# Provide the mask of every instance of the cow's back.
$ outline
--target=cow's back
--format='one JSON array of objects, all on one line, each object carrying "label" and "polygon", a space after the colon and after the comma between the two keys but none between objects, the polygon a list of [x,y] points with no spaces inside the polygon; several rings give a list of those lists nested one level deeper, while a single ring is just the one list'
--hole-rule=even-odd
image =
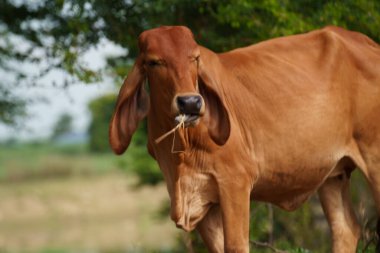
[{"label": "cow's back", "polygon": [[[326,74],[334,75],[338,74],[339,68],[345,60],[349,68],[354,67],[360,73],[367,78],[378,76],[380,60],[380,46],[365,35],[360,33],[346,30],[342,28],[329,26],[323,29],[303,34],[277,38],[259,43],[251,46],[234,50],[226,53],[220,54],[220,58],[222,62],[228,69],[244,74],[244,70],[248,70],[247,76],[251,76],[252,72],[259,74],[255,69],[265,66],[271,61],[274,68],[267,69],[269,74],[273,74],[277,70],[287,64],[292,65],[300,71],[305,71],[308,76],[320,75],[320,78],[328,78]],[[283,64],[277,64],[282,62]]]}]

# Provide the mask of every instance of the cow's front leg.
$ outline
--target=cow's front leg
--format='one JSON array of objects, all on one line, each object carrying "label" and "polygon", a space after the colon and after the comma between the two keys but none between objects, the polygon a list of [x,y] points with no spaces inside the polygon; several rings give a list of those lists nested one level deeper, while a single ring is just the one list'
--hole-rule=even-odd
[{"label": "cow's front leg", "polygon": [[226,253],[249,253],[249,218],[250,188],[240,182],[235,182],[231,185],[221,185],[220,190],[220,203],[222,211],[224,234],[224,247]]},{"label": "cow's front leg", "polygon": [[197,230],[200,234],[207,248],[210,253],[224,253],[224,242],[223,227],[221,210],[219,205],[215,205],[209,210],[207,214],[197,226]]}]

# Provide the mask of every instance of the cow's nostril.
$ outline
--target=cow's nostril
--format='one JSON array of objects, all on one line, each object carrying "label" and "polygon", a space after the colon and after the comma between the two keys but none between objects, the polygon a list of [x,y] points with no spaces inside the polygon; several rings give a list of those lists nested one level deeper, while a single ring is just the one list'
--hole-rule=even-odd
[{"label": "cow's nostril", "polygon": [[180,111],[181,112],[183,112],[186,106],[186,98],[184,97],[177,97],[177,104]]},{"label": "cow's nostril", "polygon": [[196,115],[200,113],[200,110],[202,106],[202,99],[199,95],[195,95],[193,96],[178,96],[177,99],[177,104],[179,112],[183,114],[187,114]]}]

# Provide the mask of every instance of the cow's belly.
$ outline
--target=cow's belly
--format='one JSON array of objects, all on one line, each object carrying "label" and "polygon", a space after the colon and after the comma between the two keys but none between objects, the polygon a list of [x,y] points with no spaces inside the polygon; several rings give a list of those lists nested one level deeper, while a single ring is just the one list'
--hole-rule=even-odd
[{"label": "cow's belly", "polygon": [[[334,129],[335,125],[329,128],[325,125],[328,123],[321,123],[319,126],[307,127],[305,131],[298,129],[291,134],[284,134],[280,135],[276,138],[262,138],[259,143],[265,143],[266,146],[260,147],[256,150],[257,180],[253,188],[252,194],[252,198],[260,201],[269,202],[287,210],[294,210],[304,202],[319,188],[342,158],[348,154],[350,149],[348,145],[349,135],[342,130]],[[312,125],[308,121],[305,125]]]},{"label": "cow's belly", "polygon": [[296,209],[308,199],[319,187],[333,170],[335,164],[331,164],[316,168],[311,167],[309,168],[304,167],[292,168],[293,169],[288,168],[281,170],[267,172],[261,175],[255,185],[251,194],[251,199],[259,201],[268,202],[290,211]]}]

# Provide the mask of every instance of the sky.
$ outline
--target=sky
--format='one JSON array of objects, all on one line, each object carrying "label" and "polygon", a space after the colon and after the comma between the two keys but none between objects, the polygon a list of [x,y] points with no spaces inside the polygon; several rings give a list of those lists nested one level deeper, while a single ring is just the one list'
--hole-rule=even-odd
[{"label": "sky", "polygon": [[[36,87],[20,88],[14,88],[14,94],[27,99],[31,98],[40,97],[44,98],[44,102],[33,102],[27,106],[27,110],[28,116],[22,120],[19,127],[10,127],[0,124],[0,140],[5,140],[12,138],[23,140],[30,140],[43,138],[47,138],[51,135],[51,131],[59,116],[65,113],[69,113],[73,118],[73,126],[75,132],[85,132],[88,126],[90,119],[90,115],[87,105],[92,99],[111,92],[116,93],[117,89],[110,78],[106,78],[101,83],[89,84],[79,83],[71,85],[66,89],[52,86],[53,81],[58,81],[65,76],[62,71],[57,70],[52,72],[41,81],[41,85]],[[91,48],[84,54],[81,60],[85,62],[89,68],[96,71],[104,67],[106,63],[106,57],[110,55],[121,55],[126,53],[124,49],[106,40],[102,40],[98,45]],[[27,73],[31,73],[35,72],[35,66],[29,66],[24,66]]]}]

